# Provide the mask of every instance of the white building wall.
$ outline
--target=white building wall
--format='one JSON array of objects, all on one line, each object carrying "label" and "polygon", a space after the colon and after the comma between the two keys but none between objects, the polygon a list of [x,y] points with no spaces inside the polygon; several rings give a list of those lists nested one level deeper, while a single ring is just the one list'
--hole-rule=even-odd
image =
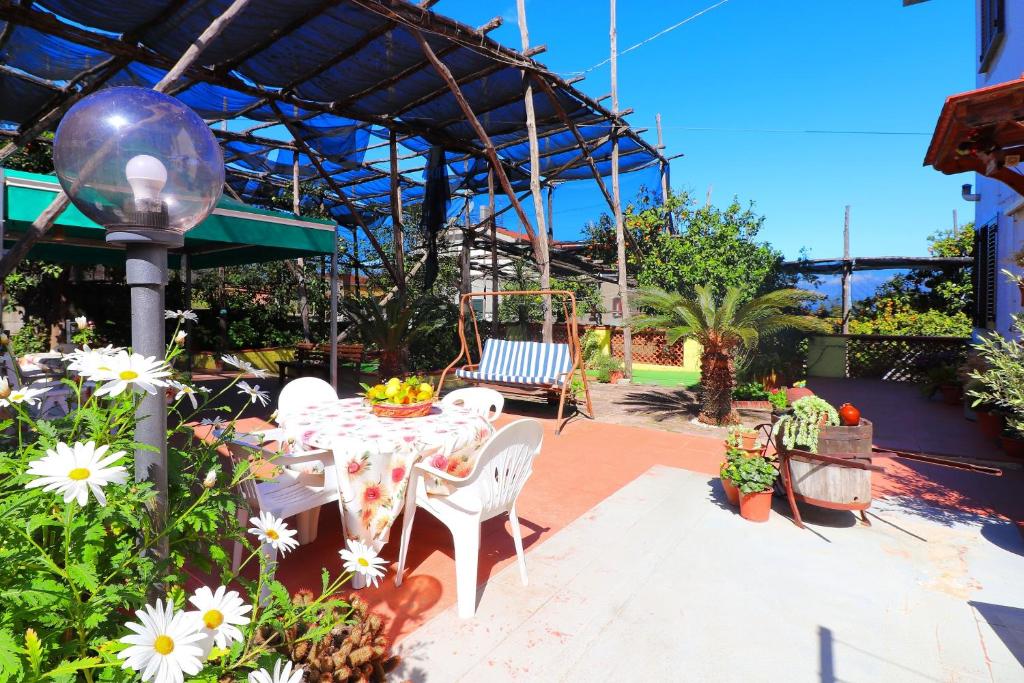
[{"label": "white building wall", "polygon": [[[975,192],[981,195],[980,200],[975,207],[975,222],[980,227],[995,219],[998,223],[998,242],[999,268],[1013,269],[1009,257],[1024,245],[1024,199],[1001,182],[976,174]],[[1024,72],[1024,0],[1005,0],[1006,33],[1001,46],[993,58],[987,71],[977,75],[977,87],[983,87],[1020,78]],[[1020,297],[1017,287],[999,275],[996,297],[996,329],[1005,335],[1010,332],[1011,314],[1021,312]],[[980,63],[981,39],[979,19],[976,23],[976,68]],[[976,16],[980,18],[980,1],[976,0]]]}]

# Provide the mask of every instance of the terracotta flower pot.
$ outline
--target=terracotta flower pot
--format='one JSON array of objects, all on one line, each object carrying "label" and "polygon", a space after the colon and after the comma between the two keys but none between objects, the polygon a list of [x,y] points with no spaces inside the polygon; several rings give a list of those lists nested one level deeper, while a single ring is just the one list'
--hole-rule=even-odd
[{"label": "terracotta flower pot", "polygon": [[741,433],[741,448],[745,450],[754,450],[757,446],[757,433]]},{"label": "terracotta flower pot", "polygon": [[620,380],[624,378],[624,372],[616,370],[609,373],[609,377],[608,382],[612,384],[617,384]]},{"label": "terracotta flower pot", "polygon": [[1017,459],[1021,459],[1024,460],[1024,440],[1013,436],[1002,435],[1001,438],[1001,445],[1007,456]]},{"label": "terracotta flower pot", "polygon": [[944,384],[939,387],[943,400],[946,405],[959,405],[961,400],[961,386],[954,384]]},{"label": "terracotta flower pot", "polygon": [[994,440],[999,439],[1002,432],[1004,419],[1002,415],[988,411],[978,410],[976,412],[977,424],[982,434],[987,438]]},{"label": "terracotta flower pot", "polygon": [[739,491],[737,487],[728,479],[723,477],[721,480],[722,486],[727,499],[730,504],[735,506],[740,504]]},{"label": "terracotta flower pot", "polygon": [[761,492],[745,494],[740,493],[740,512],[741,516],[749,521],[756,522],[768,522],[773,492],[769,490]]},{"label": "terracotta flower pot", "polygon": [[785,390],[788,401],[790,404],[799,399],[814,395],[814,392],[810,389],[806,387],[790,387]]}]

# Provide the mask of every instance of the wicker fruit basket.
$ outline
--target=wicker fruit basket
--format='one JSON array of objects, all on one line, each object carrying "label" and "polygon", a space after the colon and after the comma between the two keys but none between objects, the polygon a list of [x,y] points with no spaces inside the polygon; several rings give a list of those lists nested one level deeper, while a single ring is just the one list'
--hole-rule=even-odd
[{"label": "wicker fruit basket", "polygon": [[428,415],[431,411],[433,399],[419,402],[406,404],[395,404],[383,402],[370,404],[373,414],[379,417],[394,418],[405,418],[420,417]]}]

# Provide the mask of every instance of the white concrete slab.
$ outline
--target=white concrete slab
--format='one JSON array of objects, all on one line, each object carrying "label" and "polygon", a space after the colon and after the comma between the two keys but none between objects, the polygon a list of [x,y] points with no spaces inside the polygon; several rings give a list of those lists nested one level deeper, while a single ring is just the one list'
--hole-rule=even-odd
[{"label": "white concrete slab", "polygon": [[469,681],[814,681],[820,683],[875,681],[1024,681],[1024,543],[1012,524],[929,509],[916,500],[877,503],[872,528],[856,524],[852,513],[808,511],[811,530],[800,530],[778,513],[766,524],[749,524],[722,502],[717,480],[684,470],[656,466],[527,554],[530,585],[523,587],[514,564],[501,571],[481,588],[476,618],[461,621],[453,608],[438,615],[398,646],[406,661],[394,678],[428,682]]}]

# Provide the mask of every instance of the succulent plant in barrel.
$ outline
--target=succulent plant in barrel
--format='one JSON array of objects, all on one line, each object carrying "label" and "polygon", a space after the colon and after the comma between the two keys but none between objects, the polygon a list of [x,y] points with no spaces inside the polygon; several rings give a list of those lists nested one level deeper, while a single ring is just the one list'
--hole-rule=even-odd
[{"label": "succulent plant in barrel", "polygon": [[838,426],[840,422],[838,413],[833,406],[817,396],[808,396],[792,402],[792,412],[781,416],[773,427],[773,435],[781,437],[782,444],[788,449],[792,449],[802,447],[813,453],[817,452],[820,429],[825,426]]}]

